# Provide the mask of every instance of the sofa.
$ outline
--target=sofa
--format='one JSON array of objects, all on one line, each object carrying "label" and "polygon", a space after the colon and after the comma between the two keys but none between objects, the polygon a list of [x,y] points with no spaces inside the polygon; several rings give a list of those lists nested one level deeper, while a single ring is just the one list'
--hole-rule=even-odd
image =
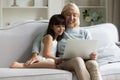
[{"label": "sofa", "polygon": [[[10,64],[15,61],[24,62],[30,58],[32,54],[32,50],[33,42],[36,37],[47,29],[48,21],[44,20],[40,20],[42,21],[25,21],[18,23],[12,24],[6,28],[2,29],[0,29],[0,70],[0,80],[77,80],[77,79],[74,73],[69,71],[56,69],[38,68],[29,68],[25,69],[9,68]],[[97,46],[98,56],[98,60],[97,60],[99,64],[101,73],[103,80],[120,80],[120,64],[119,60],[120,54],[120,50],[118,46],[117,46],[119,44],[118,39],[118,32],[116,26],[110,23],[106,23],[97,25],[82,27],[90,32],[93,38],[93,39],[97,40],[98,45]],[[116,44],[117,42],[117,45]]]}]

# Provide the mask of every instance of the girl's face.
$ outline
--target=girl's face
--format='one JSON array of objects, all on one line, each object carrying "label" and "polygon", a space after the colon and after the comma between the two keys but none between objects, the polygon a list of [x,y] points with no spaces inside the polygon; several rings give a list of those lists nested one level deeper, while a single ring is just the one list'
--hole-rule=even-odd
[{"label": "girl's face", "polygon": [[64,16],[66,20],[66,26],[70,28],[77,27],[75,25],[77,22],[79,18],[79,14],[77,13],[78,12],[72,9],[68,9],[64,14]]},{"label": "girl's face", "polygon": [[56,36],[62,35],[65,29],[65,25],[54,25],[53,28],[53,30]]}]

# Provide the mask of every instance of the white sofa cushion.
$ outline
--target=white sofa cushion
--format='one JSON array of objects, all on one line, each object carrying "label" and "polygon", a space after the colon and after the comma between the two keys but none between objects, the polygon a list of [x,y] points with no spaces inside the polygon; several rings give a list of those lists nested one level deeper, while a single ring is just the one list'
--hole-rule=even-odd
[{"label": "white sofa cushion", "polygon": [[39,69],[16,69],[4,68],[0,68],[0,72],[1,72],[0,76],[0,80],[72,80],[72,73],[68,71],[56,69],[47,69],[43,68]]},{"label": "white sofa cushion", "polygon": [[98,48],[103,48],[107,45],[112,42],[118,42],[118,32],[116,26],[110,23],[105,23],[103,24],[95,25],[87,27],[85,28],[92,34],[92,38],[96,40],[98,40]]},{"label": "white sofa cushion", "polygon": [[97,60],[100,65],[108,64],[109,63],[120,62],[120,49],[115,43],[111,43],[107,45],[105,46],[107,47],[103,47],[105,48],[100,51],[99,52],[98,56],[98,60]]},{"label": "white sofa cushion", "polygon": [[118,42],[118,35],[117,28],[115,27],[116,26],[110,23],[104,23],[106,24],[101,24],[92,26],[90,27],[86,27],[86,28],[91,34],[93,39],[97,40],[98,43],[97,48],[98,56],[98,60],[97,60],[100,65],[106,64],[112,62],[120,61],[120,48],[117,46],[116,46],[115,42]]},{"label": "white sofa cushion", "polygon": [[120,62],[115,63],[109,64],[108,64],[100,66],[100,68],[102,75],[107,75],[120,74]]},{"label": "white sofa cushion", "polygon": [[115,63],[109,64],[108,64],[100,66],[100,68],[102,75],[103,80],[120,80],[120,62]]}]

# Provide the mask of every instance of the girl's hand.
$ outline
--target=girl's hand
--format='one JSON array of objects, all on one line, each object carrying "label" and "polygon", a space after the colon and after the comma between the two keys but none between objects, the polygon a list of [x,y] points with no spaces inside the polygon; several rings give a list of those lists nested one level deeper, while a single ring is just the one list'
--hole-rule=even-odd
[{"label": "girl's hand", "polygon": [[30,60],[26,61],[25,65],[29,65],[39,61],[38,59],[38,55],[37,54],[33,54],[32,58]]},{"label": "girl's hand", "polygon": [[96,52],[92,52],[90,55],[90,59],[92,60],[96,60],[97,59],[97,55]]},{"label": "girl's hand", "polygon": [[31,58],[30,60],[26,61],[25,65],[29,65],[34,63],[37,62],[38,62],[38,58]]}]

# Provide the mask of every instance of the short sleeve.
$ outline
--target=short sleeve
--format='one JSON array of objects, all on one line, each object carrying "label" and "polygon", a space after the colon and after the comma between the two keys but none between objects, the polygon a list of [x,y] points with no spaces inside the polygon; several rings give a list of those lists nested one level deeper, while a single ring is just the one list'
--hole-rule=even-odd
[{"label": "short sleeve", "polygon": [[41,40],[45,33],[46,32],[42,32],[42,33],[38,35],[38,36],[34,41],[32,51],[32,53],[39,53],[40,51],[40,46],[41,48],[40,44]]}]

